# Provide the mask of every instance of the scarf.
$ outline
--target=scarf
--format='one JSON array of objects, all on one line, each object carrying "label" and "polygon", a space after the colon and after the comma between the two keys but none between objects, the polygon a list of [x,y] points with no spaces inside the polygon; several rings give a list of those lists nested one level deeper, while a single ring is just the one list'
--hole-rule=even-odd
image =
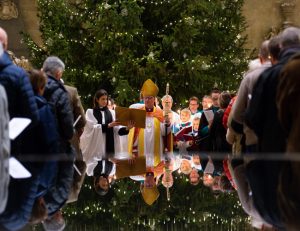
[{"label": "scarf", "polygon": [[[113,126],[112,128],[108,128],[108,124],[112,122],[113,120],[112,115],[107,106],[102,108],[98,107],[94,108],[93,110],[93,114],[96,119],[97,119],[98,123],[102,125],[102,133],[106,133],[106,155],[109,156],[114,154],[114,139]],[[101,111],[104,111],[105,124],[102,124],[102,115]]]}]

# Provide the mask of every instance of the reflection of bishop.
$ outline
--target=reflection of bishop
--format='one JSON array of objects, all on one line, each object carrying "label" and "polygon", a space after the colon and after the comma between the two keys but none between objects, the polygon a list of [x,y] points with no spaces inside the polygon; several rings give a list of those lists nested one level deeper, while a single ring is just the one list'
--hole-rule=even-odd
[{"label": "reflection of bishop", "polygon": [[0,19],[4,20],[8,20],[13,18],[17,18],[18,16],[18,11],[16,6],[15,3],[10,0],[2,0],[0,3]]},{"label": "reflection of bishop", "polygon": [[[159,90],[155,83],[151,79],[147,79],[143,85],[141,90],[143,95],[145,105],[136,104],[135,107],[141,109],[146,110],[146,121],[145,128],[137,128],[131,129],[128,138],[128,153],[138,156],[145,156],[147,166],[155,166],[159,164],[163,158],[163,152],[164,148],[163,137],[166,132],[166,127],[164,122],[163,111],[160,109],[154,106],[155,98],[157,95]],[[171,133],[170,132],[170,126],[167,126],[167,134]]]}]

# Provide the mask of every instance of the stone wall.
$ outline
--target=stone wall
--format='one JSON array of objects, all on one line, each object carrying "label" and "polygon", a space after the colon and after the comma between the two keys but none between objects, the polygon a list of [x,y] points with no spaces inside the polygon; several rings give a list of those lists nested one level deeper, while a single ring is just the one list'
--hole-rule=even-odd
[{"label": "stone wall", "polygon": [[23,32],[29,33],[32,37],[38,44],[42,44],[41,41],[38,23],[37,11],[36,2],[35,0],[0,0],[0,26],[4,28],[8,35],[8,49],[14,52],[18,56],[26,56],[28,53],[25,44],[21,43],[22,37],[20,33]]},{"label": "stone wall", "polygon": [[[270,36],[273,33],[277,33],[285,26],[292,24],[300,27],[300,17],[295,13],[300,11],[300,0],[245,0],[243,10],[243,14],[245,15],[248,27],[245,33],[248,34],[248,42],[245,47],[251,50],[257,49],[265,38]],[[20,42],[21,37],[19,33],[23,31],[30,33],[32,37],[38,44],[42,44],[40,37],[40,33],[38,29],[38,22],[36,0],[0,0],[0,17],[3,10],[2,4],[10,2],[13,3],[17,6],[18,12],[18,18],[12,18],[8,20],[4,20],[0,18],[0,26],[7,30],[9,37],[9,48],[17,54],[18,56],[26,54],[26,48]]]},{"label": "stone wall", "polygon": [[243,9],[243,13],[246,18],[248,28],[245,33],[248,34],[248,42],[246,47],[250,49],[258,49],[262,41],[269,37],[273,34],[277,34],[281,29],[291,25],[300,26],[300,19],[296,12],[299,12],[300,8],[300,0],[264,0],[266,1],[258,0],[245,0]]}]

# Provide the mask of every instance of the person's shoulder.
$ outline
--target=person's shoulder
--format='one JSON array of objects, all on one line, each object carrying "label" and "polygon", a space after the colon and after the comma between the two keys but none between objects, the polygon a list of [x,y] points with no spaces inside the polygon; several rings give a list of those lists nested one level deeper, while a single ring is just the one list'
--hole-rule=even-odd
[{"label": "person's shoulder", "polygon": [[219,119],[222,118],[223,118],[224,113],[224,109],[218,109],[215,113],[215,118]]},{"label": "person's shoulder", "polygon": [[258,90],[263,88],[265,84],[268,80],[273,70],[273,66],[269,68],[268,68],[261,73],[257,79],[257,80],[253,87],[253,92],[259,91]]},{"label": "person's shoulder", "polygon": [[172,110],[173,118],[176,120],[180,120],[180,116],[177,112],[173,111]]},{"label": "person's shoulder", "polygon": [[66,93],[67,93],[67,91],[63,84],[57,80],[53,77],[52,76],[48,76],[48,81],[46,85],[45,91],[48,92],[48,91],[52,92],[56,92],[56,94],[61,94],[59,95]]},{"label": "person's shoulder", "polygon": [[15,70],[17,70],[20,68],[14,64],[11,59],[7,52],[3,52],[5,53],[2,56],[1,54],[0,60],[0,64],[1,72],[8,73],[6,72],[11,72]]},{"label": "person's shoulder", "polygon": [[259,76],[270,67],[272,66],[270,65],[263,65],[259,67],[246,73],[242,81],[249,81],[251,79]]},{"label": "person's shoulder", "polygon": [[160,113],[163,113],[163,111],[159,106],[155,106],[155,110]]},{"label": "person's shoulder", "polygon": [[277,81],[277,78],[275,77],[278,77],[281,70],[283,66],[283,64],[282,63],[278,63],[266,69],[262,72],[258,78],[256,83],[256,87],[261,87],[268,90],[269,88],[269,83],[275,81]]},{"label": "person's shoulder", "polygon": [[[27,72],[22,68],[16,65],[10,61],[11,62],[7,62],[6,64],[0,72],[0,74],[7,76],[14,79],[14,81],[20,80],[19,81],[19,82],[24,80],[25,78],[27,81],[28,76]],[[29,78],[28,81],[29,83]]]},{"label": "person's shoulder", "polygon": [[87,116],[89,114],[93,114],[93,109],[92,108],[88,108],[86,111]]},{"label": "person's shoulder", "polygon": [[18,77],[21,76],[26,76],[28,75],[26,71],[21,67],[18,66],[14,64],[11,65],[7,68],[8,72],[16,74]]},{"label": "person's shoulder", "polygon": [[57,82],[54,78],[54,77],[48,75],[47,78],[46,90],[50,88],[53,88],[58,86]]},{"label": "person's shoulder", "polygon": [[47,101],[43,96],[35,94],[34,97],[36,101],[36,102],[38,105],[41,104],[43,105],[49,103]]},{"label": "person's shoulder", "polygon": [[70,93],[75,94],[78,92],[76,87],[64,84],[65,89]]},{"label": "person's shoulder", "polygon": [[265,69],[261,74],[261,76],[264,76],[266,78],[274,74],[274,73],[278,73],[281,69],[283,65],[282,63],[277,63],[275,64],[270,67]]},{"label": "person's shoulder", "polygon": [[114,116],[115,116],[115,111],[111,109],[109,109],[110,113]]}]

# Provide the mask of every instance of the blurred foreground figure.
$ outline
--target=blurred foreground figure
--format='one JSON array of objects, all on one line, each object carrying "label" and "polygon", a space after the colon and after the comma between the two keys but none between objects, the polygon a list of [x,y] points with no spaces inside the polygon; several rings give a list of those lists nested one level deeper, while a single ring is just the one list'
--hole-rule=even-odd
[{"label": "blurred foreground figure", "polygon": [[279,178],[278,197],[279,206],[281,209],[283,220],[288,230],[300,230],[300,224],[299,218],[300,210],[299,206],[300,202],[300,188],[299,184],[300,178],[300,162],[293,160],[294,158],[290,154],[299,155],[300,149],[300,111],[299,107],[295,107],[300,99],[300,77],[299,73],[300,69],[300,54],[297,54],[290,60],[284,68],[280,77],[279,78],[279,84],[278,89],[280,89],[277,94],[277,103],[279,114],[279,119],[283,127],[287,140],[287,150],[286,148],[287,155],[291,156],[291,160],[288,161],[283,168]]},{"label": "blurred foreground figure", "polygon": [[[246,122],[249,127],[254,130],[258,138],[258,151],[268,156],[276,154],[283,155],[286,150],[286,133],[282,125],[279,120],[277,107],[276,96],[279,92],[278,84],[282,70],[292,56],[300,52],[300,28],[289,27],[280,34],[280,45],[281,49],[278,62],[274,65],[262,73],[253,89],[252,96],[249,106],[246,113]],[[289,186],[285,187],[285,190],[294,190],[287,196],[282,196],[287,200],[298,200],[297,187],[291,187],[291,182],[294,182],[295,177],[290,171],[287,178],[282,179],[282,171],[285,171],[286,162],[278,160],[254,160],[248,163],[246,167],[246,172],[252,192],[254,205],[263,219],[269,224],[280,230],[292,230],[285,227],[294,223],[300,224],[294,216],[299,216],[298,212],[290,213],[285,213],[281,206],[290,206],[291,204],[286,203],[278,204],[278,186],[289,182]],[[287,214],[291,215],[287,223],[286,218]],[[291,106],[293,102],[289,102]],[[289,167],[289,171],[293,169]]]},{"label": "blurred foreground figure", "polygon": [[8,128],[9,121],[8,108],[7,99],[5,90],[1,84],[0,86],[0,109],[1,113],[0,120],[0,138],[2,145],[1,143],[0,152],[0,177],[1,175],[0,184],[0,215],[4,210],[6,205],[8,194],[9,175],[8,168],[8,162],[10,154],[10,144]]}]

